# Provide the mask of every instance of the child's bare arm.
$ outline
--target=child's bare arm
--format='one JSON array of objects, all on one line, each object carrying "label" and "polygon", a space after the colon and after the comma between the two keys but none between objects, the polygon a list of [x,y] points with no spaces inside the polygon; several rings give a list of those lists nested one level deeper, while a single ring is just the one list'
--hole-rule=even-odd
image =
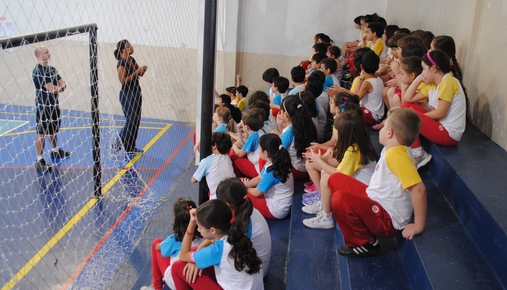
[{"label": "child's bare arm", "polygon": [[403,229],[402,233],[403,237],[409,240],[413,239],[414,236],[419,234],[423,232],[425,226],[426,220],[427,209],[426,190],[424,184],[421,182],[409,188],[412,198],[412,202],[414,210],[414,223],[409,224]]}]

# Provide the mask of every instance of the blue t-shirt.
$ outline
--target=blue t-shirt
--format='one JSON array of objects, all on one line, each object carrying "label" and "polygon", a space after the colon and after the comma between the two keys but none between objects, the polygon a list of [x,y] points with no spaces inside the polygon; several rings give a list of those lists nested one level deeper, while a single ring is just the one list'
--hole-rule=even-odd
[{"label": "blue t-shirt", "polygon": [[334,81],[332,77],[333,76],[327,76],[324,83],[323,87],[323,91],[325,91],[329,88],[333,87],[334,85]]},{"label": "blue t-shirt", "polygon": [[252,152],[256,152],[258,148],[259,139],[259,135],[258,132],[254,132],[250,134],[249,134],[242,148],[242,150],[243,150],[248,153]]},{"label": "blue t-shirt", "polygon": [[277,105],[281,105],[282,101],[282,96],[281,94],[277,94],[273,99],[273,104]]},{"label": "blue t-shirt", "polygon": [[227,132],[227,128],[225,123],[223,123],[219,125],[215,128],[214,132]]},{"label": "blue t-shirt", "polygon": [[164,258],[178,255],[181,249],[181,246],[182,242],[176,240],[176,235],[172,234],[163,241],[160,244],[160,248],[161,254]]},{"label": "blue t-shirt", "polygon": [[283,132],[280,137],[283,147],[288,150],[290,145],[292,144],[294,140],[293,127],[291,124],[290,126],[286,128]]},{"label": "blue t-shirt", "polygon": [[275,185],[280,183],[281,182],[280,178],[275,177],[274,175],[274,171],[267,171],[267,162],[266,164],[262,170],[261,175],[262,177],[258,185],[257,184],[257,189],[261,191],[262,193],[266,194],[269,190],[269,189]]}]

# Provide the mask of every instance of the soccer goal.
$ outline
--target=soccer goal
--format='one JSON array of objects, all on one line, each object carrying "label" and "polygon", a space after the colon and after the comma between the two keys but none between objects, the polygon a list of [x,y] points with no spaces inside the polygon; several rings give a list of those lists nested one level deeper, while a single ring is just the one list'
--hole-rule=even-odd
[{"label": "soccer goal", "polygon": [[[110,5],[95,0],[91,5],[67,3],[60,7],[56,1],[42,1],[45,7],[10,6],[7,10],[20,19],[12,19],[14,35],[0,38],[0,283],[1,289],[108,289],[124,259],[131,254],[142,233],[162,202],[174,194],[186,195],[173,189],[181,173],[191,161],[196,116],[197,74],[197,19],[182,15],[197,15],[199,8],[197,1],[163,3],[159,2],[150,6],[133,0],[123,8],[123,1],[111,1]],[[58,147],[71,153],[69,157],[53,155],[50,140],[46,135],[43,154],[49,169],[36,168],[38,131],[36,120],[37,96],[33,73],[38,61],[35,51],[40,46],[47,48],[51,56],[48,64],[56,69],[66,84],[66,89],[58,93],[60,129],[55,135]],[[135,49],[132,55],[139,66],[149,67],[139,81],[142,92],[142,111],[135,148],[145,152],[128,152],[120,134],[127,122],[124,102],[119,99],[120,83],[117,66],[118,62],[113,53],[124,38]],[[97,14],[100,21],[95,24],[71,26],[76,23]],[[136,15],[142,15],[144,20],[133,25]],[[110,6],[97,12],[100,5]],[[40,27],[62,27],[49,30]],[[43,26],[43,20],[53,19]]]}]

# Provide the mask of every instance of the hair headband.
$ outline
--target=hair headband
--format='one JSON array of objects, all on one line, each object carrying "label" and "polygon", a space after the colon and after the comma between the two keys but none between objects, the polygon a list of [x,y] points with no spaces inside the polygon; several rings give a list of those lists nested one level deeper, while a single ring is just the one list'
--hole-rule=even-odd
[{"label": "hair headband", "polygon": [[298,104],[297,106],[297,110],[298,109],[302,107],[302,104]]},{"label": "hair headband", "polygon": [[281,150],[283,147],[282,143],[280,146],[279,144],[278,150]]},{"label": "hair headband", "polygon": [[434,67],[438,70],[440,69],[438,65],[436,63],[431,57],[430,52],[428,52],[427,55],[428,60],[431,62]]}]

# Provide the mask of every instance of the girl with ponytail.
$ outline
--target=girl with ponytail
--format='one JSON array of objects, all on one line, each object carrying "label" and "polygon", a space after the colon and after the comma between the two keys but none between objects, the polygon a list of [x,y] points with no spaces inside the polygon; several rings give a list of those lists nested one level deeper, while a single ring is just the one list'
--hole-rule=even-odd
[{"label": "girl with ponytail", "polygon": [[[217,199],[207,201],[197,208],[190,211],[190,221],[187,227],[179,255],[180,260],[173,265],[172,275],[176,289],[204,289],[208,290],[221,289],[263,289],[262,261],[258,256],[250,240],[241,228],[232,225],[235,220],[229,206],[223,201]],[[213,243],[194,252],[191,249],[191,242],[196,225],[199,232],[205,239],[214,241]],[[208,272],[194,271],[196,267],[201,270],[214,266],[215,277]],[[194,264],[195,266],[188,266]]]},{"label": "girl with ponytail", "polygon": [[269,228],[265,219],[259,211],[253,207],[253,204],[251,200],[247,195],[247,189],[243,183],[237,178],[228,178],[219,183],[217,190],[217,198],[225,202],[231,210],[234,216],[234,221],[233,226],[243,230],[252,243],[257,252],[257,254],[262,261],[263,276],[267,274],[271,253],[271,238]]},{"label": "girl with ponytail", "polygon": [[309,179],[305,166],[306,159],[302,156],[306,149],[311,146],[311,143],[317,140],[317,131],[306,107],[298,97],[294,96],[288,96],[283,101],[281,107],[280,105],[281,112],[277,117],[277,122],[280,128],[283,129],[280,137],[283,147],[287,149],[289,153],[292,165],[291,170],[295,180]]},{"label": "girl with ponytail", "polygon": [[283,146],[279,137],[275,134],[270,133],[262,136],[259,141],[259,149],[261,158],[267,161],[262,170],[260,175],[250,180],[246,178],[242,179],[243,182],[248,189],[248,195],[252,201],[255,208],[257,208],[264,217],[270,219],[282,219],[286,217],[292,204],[292,198],[294,190],[294,183],[291,171],[291,159],[289,153]]},{"label": "girl with ponytail", "polygon": [[[444,52],[439,50],[432,50],[422,57],[422,66],[423,70],[421,74],[415,78],[404,94],[402,108],[410,108],[416,111],[420,117],[422,122],[422,126],[420,134],[432,142],[440,145],[449,146],[457,145],[465,129],[466,121],[466,99],[464,91],[459,80],[450,73],[452,65],[448,55]],[[431,161],[431,155],[424,151],[418,137],[415,142],[411,145],[417,164],[417,169]],[[428,98],[428,102],[427,106],[422,106],[416,102],[426,97]],[[417,90],[419,86],[423,82],[429,85],[423,90]]]}]

